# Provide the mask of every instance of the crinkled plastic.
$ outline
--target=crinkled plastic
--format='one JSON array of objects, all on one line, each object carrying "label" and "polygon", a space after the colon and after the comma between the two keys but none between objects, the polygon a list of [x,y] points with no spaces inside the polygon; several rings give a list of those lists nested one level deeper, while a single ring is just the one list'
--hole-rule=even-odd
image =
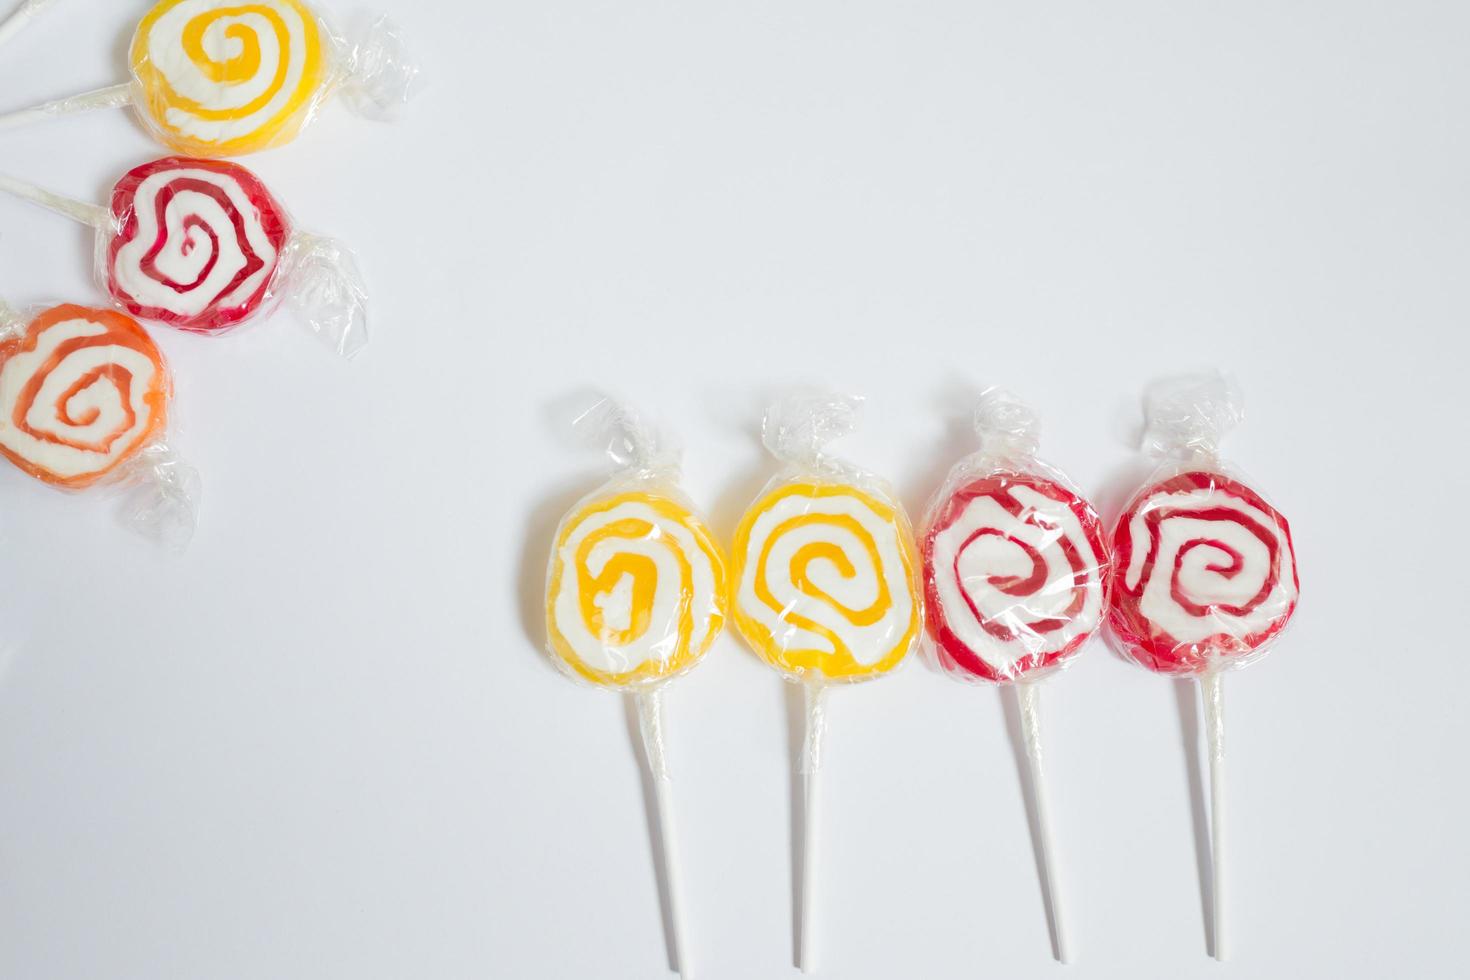
[{"label": "crinkled plastic", "polygon": [[940,667],[961,680],[985,682],[1032,681],[1071,662],[1101,627],[1108,608],[1111,564],[1104,530],[1096,510],[1060,471],[1035,458],[1040,428],[1033,413],[1011,393],[993,388],[983,393],[974,416],[981,449],[955,465],[926,510],[921,541],[928,649]]},{"label": "crinkled plastic", "polygon": [[885,482],[825,453],[827,443],[855,429],[859,399],[824,392],[802,391],[778,401],[766,413],[763,432],[764,445],[785,464],[747,511],[737,529],[732,558],[734,623],[745,640],[760,657],[791,680],[817,684],[868,680],[892,670],[907,656],[917,640],[924,614],[912,528],[896,496]]},{"label": "crinkled plastic", "polygon": [[374,22],[364,36],[350,43],[334,32],[326,20],[302,0],[259,0],[243,5],[231,0],[161,0],[142,18],[131,45],[132,99],[141,117],[159,140],[179,152],[202,157],[237,156],[281,145],[293,140],[337,89],[343,90],[351,107],[375,118],[387,118],[410,97],[419,70],[407,56],[398,29],[384,17]]},{"label": "crinkled plastic", "polygon": [[548,649],[554,662],[570,677],[595,685],[645,694],[698,664],[723,629],[727,613],[728,586],[724,554],[681,488],[677,454],[661,448],[652,430],[627,408],[604,397],[578,418],[577,429],[604,447],[619,469],[608,481],[576,504],[560,523],[552,545],[547,584]]},{"label": "crinkled plastic", "polygon": [[23,471],[53,486],[74,491],[105,485],[124,490],[124,520],[145,535],[177,551],[188,545],[197,522],[198,477],[165,443],[173,386],[162,355],[137,320],[116,311],[61,304],[27,318],[0,304],[0,453]]},{"label": "crinkled plastic", "polygon": [[0,177],[0,188],[97,228],[97,276],[114,303],[134,316],[198,334],[220,334],[268,314],[284,300],[327,345],[346,357],[358,353],[367,342],[367,295],[353,253],[339,242],[297,230],[294,220],[254,173],[235,162],[169,156],[131,169],[116,183],[107,208],[68,199],[11,178]]},{"label": "crinkled plastic", "polygon": [[1176,377],[1151,389],[1146,404],[1145,448],[1164,460],[1129,502],[1114,529],[1115,593],[1108,623],[1124,655],[1148,669],[1167,674],[1211,674],[1223,668],[1244,666],[1262,657],[1295,613],[1300,588],[1289,522],[1219,456],[1219,446],[1225,432],[1243,418],[1239,392],[1228,378],[1217,374]]}]

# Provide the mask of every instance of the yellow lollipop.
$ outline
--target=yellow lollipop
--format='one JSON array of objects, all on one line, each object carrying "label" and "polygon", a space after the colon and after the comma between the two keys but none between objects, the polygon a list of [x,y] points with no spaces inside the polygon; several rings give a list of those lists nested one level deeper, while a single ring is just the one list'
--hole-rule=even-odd
[{"label": "yellow lollipop", "polygon": [[806,730],[800,765],[804,785],[798,963],[804,973],[814,970],[814,920],[822,745],[825,731],[825,691],[829,682],[855,682],[882,676],[898,665],[916,644],[923,618],[913,531],[902,509],[880,480],[824,455],[825,443],[854,429],[858,399],[821,392],[799,392],[776,403],[767,412],[762,433],[765,445],[788,465],[751,506],[737,528],[733,551],[733,618],[738,632],[762,659],[805,688]]},{"label": "yellow lollipop", "polygon": [[304,0],[158,0],[139,23],[129,51],[132,81],[0,115],[0,131],[83,110],[133,105],[156,138],[181,154],[210,158],[237,156],[278,146],[293,140],[331,94],[340,90],[355,111],[376,118],[388,118],[412,93],[417,67],[407,56],[395,26],[381,17],[351,45],[335,36],[325,22]]},{"label": "yellow lollipop", "polygon": [[179,151],[198,156],[234,156],[274,147],[293,139],[326,94],[329,82],[327,38],[315,15],[301,0],[246,0],[240,3],[217,0],[161,0],[146,14],[136,30],[131,49],[131,66],[137,85],[136,102],[162,142]]},{"label": "yellow lollipop", "polygon": [[547,617],[550,648],[560,664],[582,679],[604,686],[631,690],[667,679],[698,663],[723,628],[726,612],[726,571],[720,549],[704,525],[687,507],[666,495],[634,490],[597,498],[579,507],[564,520],[556,538],[548,581]]},{"label": "yellow lollipop", "polygon": [[738,528],[733,549],[736,627],[751,647],[768,663],[790,676],[860,681],[892,670],[912,648],[921,626],[921,607],[915,579],[916,560],[912,532],[898,505],[850,484],[803,481],[777,486],[751,506]]},{"label": "yellow lollipop", "polygon": [[680,900],[679,874],[663,736],[662,692],[666,681],[698,664],[723,629],[728,605],[728,584],[722,550],[679,491],[676,458],[657,452],[654,437],[629,410],[604,398],[578,418],[578,427],[597,435],[626,470],[573,508],[556,531],[549,564],[546,607],[548,648],[556,664],[572,677],[634,694],[645,757],[653,783],[675,955],[680,972],[688,974],[688,950]]}]

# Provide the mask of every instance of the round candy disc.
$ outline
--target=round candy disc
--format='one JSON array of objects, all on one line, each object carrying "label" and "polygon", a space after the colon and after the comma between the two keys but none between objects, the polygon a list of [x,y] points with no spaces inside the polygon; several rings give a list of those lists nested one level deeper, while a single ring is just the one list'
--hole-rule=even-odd
[{"label": "round candy disc", "polygon": [[1116,593],[1108,621],[1132,658],[1147,668],[1164,673],[1190,673],[1204,671],[1219,660],[1245,656],[1268,642],[1283,629],[1298,604],[1298,579],[1290,531],[1286,520],[1249,487],[1216,472],[1186,472],[1142,490],[1114,530],[1113,549],[1117,566]]},{"label": "round candy disc", "polygon": [[172,157],[142,165],[127,173],[114,188],[111,205],[116,233],[107,250],[108,290],[116,301],[134,315],[194,332],[215,332],[234,326],[254,314],[271,295],[291,228],[287,214],[250,170],[229,162]]},{"label": "round candy disc", "polygon": [[596,684],[620,688],[634,687],[674,675],[698,662],[723,628],[727,605],[726,573],[721,551],[701,521],[683,505],[667,497],[643,492],[626,492],[585,504],[564,520],[556,538],[548,582],[548,630],[553,653],[570,671]]},{"label": "round candy disc", "polygon": [[170,386],[162,356],[140,324],[119,312],[66,305],[48,310],[31,323],[23,335],[0,344],[0,452],[29,474],[52,484],[77,488],[92,484],[128,460],[164,431]]},{"label": "round candy disc", "polygon": [[747,642],[764,660],[785,673],[803,677],[811,673],[830,679],[856,681],[891,670],[905,657],[917,635],[923,612],[916,588],[914,547],[907,522],[897,505],[870,492],[848,485],[800,482],[780,486],[755,502],[739,524],[734,547],[735,623]]},{"label": "round candy disc", "polygon": [[139,90],[138,105],[165,144],[190,155],[215,157],[236,156],[292,141],[327,91],[329,58],[324,35],[312,10],[297,0],[160,0],[142,19],[132,42],[131,65]]},{"label": "round candy disc", "polygon": [[1008,681],[1056,665],[1075,655],[1100,626],[1106,608],[1108,559],[1100,519],[1089,504],[1069,489],[1045,477],[1009,473],[980,478],[962,487],[940,505],[923,540],[923,565],[929,629],[944,668],[990,681]]}]

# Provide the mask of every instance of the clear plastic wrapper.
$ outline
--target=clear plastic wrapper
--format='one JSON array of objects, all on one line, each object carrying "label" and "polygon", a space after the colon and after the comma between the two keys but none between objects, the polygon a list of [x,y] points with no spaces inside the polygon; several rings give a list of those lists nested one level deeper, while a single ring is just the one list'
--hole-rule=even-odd
[{"label": "clear plastic wrapper", "polygon": [[678,455],[661,450],[652,431],[626,408],[604,398],[578,420],[578,428],[603,444],[620,468],[608,481],[577,503],[561,522],[554,539],[548,572],[547,601],[548,646],[554,662],[572,678],[600,686],[635,692],[646,691],[690,669],[701,660],[725,625],[728,591],[725,560],[719,545],[680,487]]},{"label": "clear plastic wrapper", "polygon": [[923,615],[912,529],[901,505],[885,481],[826,454],[827,443],[855,429],[858,399],[828,393],[801,392],[775,403],[765,417],[762,441],[783,466],[747,511],[738,527],[733,548],[734,621],[743,638],[761,658],[793,681],[853,682],[875,678],[897,666],[915,645]]},{"label": "clear plastic wrapper", "polygon": [[1151,389],[1146,406],[1145,447],[1163,461],[1127,505],[1114,530],[1115,592],[1108,623],[1124,655],[1149,670],[1170,674],[1206,674],[1251,663],[1263,655],[1290,620],[1298,603],[1299,583],[1289,523],[1236,470],[1219,457],[1219,444],[1225,433],[1243,417],[1238,389],[1223,375],[1174,378]]},{"label": "clear plastic wrapper", "polygon": [[378,119],[391,117],[412,95],[418,73],[394,24],[380,17],[360,37],[349,40],[336,32],[322,15],[301,0],[255,0],[247,5],[228,0],[160,0],[144,15],[134,35],[129,54],[132,81],[0,117],[0,128],[28,123],[71,112],[132,104],[153,136],[172,149],[196,157],[235,157],[291,142],[337,91],[359,113]]},{"label": "clear plastic wrapper", "polygon": [[124,491],[124,519],[143,534],[176,551],[186,546],[195,530],[198,478],[165,443],[173,390],[166,362],[141,325],[121,312],[61,304],[28,317],[0,303],[0,454],[29,475],[59,488],[76,491],[108,486]]},{"label": "clear plastic wrapper", "polygon": [[987,682],[1033,681],[1069,663],[1101,627],[1108,607],[1111,562],[1099,514],[1063,473],[1035,457],[1040,429],[1034,414],[1009,392],[991,388],[982,395],[973,418],[981,449],[954,466],[926,510],[921,541],[928,649],[943,669],[961,680]]},{"label": "clear plastic wrapper", "polygon": [[367,294],[354,255],[340,242],[298,230],[294,220],[254,173],[234,162],[171,156],[132,168],[115,184],[107,207],[72,200],[13,178],[0,176],[0,188],[97,229],[97,279],[114,302],[133,316],[191,332],[215,335],[268,315],[283,301],[325,342],[344,357],[358,353],[367,342]]}]

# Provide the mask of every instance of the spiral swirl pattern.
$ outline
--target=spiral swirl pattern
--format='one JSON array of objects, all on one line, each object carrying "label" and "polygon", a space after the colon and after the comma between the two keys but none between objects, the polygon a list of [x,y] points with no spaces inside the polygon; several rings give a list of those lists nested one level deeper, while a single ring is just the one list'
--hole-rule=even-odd
[{"label": "spiral swirl pattern", "polygon": [[48,483],[70,487],[88,486],[118,467],[164,430],[170,386],[162,356],[138,322],[118,312],[67,305],[53,308],[33,321],[23,335],[0,345],[0,452],[23,470]]},{"label": "spiral swirl pattern", "polygon": [[790,676],[814,674],[827,679],[859,680],[881,674],[895,667],[913,646],[923,616],[917,587],[913,541],[906,519],[898,505],[851,485],[799,482],[779,486],[752,505],[739,526],[734,546],[735,622],[743,637],[764,660]]},{"label": "spiral swirl pattern", "polygon": [[290,218],[251,171],[230,162],[174,157],[147,163],[127,173],[114,188],[111,206],[116,232],[107,249],[108,290],[117,302],[134,315],[195,332],[210,333],[225,330],[251,317],[270,299],[290,232]]},{"label": "spiral swirl pattern", "polygon": [[723,628],[727,605],[726,574],[722,552],[700,520],[682,504],[666,497],[643,492],[628,492],[586,503],[566,518],[557,534],[548,580],[548,631],[551,649],[560,664],[578,676],[601,686],[633,688],[669,677],[697,663]]},{"label": "spiral swirl pattern", "polygon": [[1008,473],[977,479],[961,487],[937,507],[923,540],[923,563],[929,631],[944,668],[990,681],[1010,681],[1059,664],[1076,654],[1101,625],[1106,605],[1109,562],[1098,515],[1086,501],[1057,482],[1039,476]]},{"label": "spiral swirl pattern", "polygon": [[1119,577],[1109,622],[1131,656],[1146,668],[1166,673],[1191,673],[1208,669],[1220,660],[1245,656],[1265,645],[1283,629],[1296,608],[1299,586],[1293,545],[1287,521],[1249,487],[1218,473],[1187,472],[1144,489],[1136,496],[1114,531],[1114,547]]},{"label": "spiral swirl pattern", "polygon": [[280,145],[294,138],[327,92],[329,61],[325,35],[312,11],[299,0],[160,0],[142,20],[132,41],[131,60],[138,91],[138,105],[163,142],[189,155],[215,157],[234,156]]}]

